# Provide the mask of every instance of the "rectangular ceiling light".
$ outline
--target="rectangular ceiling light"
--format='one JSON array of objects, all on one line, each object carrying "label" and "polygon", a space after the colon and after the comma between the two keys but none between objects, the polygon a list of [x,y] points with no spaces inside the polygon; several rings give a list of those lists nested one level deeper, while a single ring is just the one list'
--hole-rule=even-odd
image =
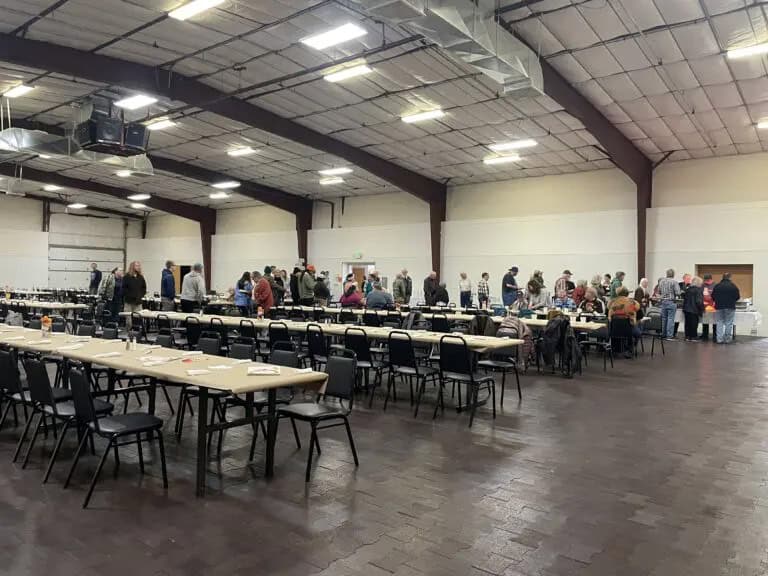
[{"label": "rectangular ceiling light", "polygon": [[319,180],[319,184],[323,186],[329,185],[340,184],[344,182],[343,178],[337,176],[337,177],[324,178]]},{"label": "rectangular ceiling light", "polygon": [[238,157],[250,155],[256,152],[252,147],[239,147],[228,150],[227,154],[232,157]]},{"label": "rectangular ceiling light", "polygon": [[233,189],[238,187],[241,185],[240,182],[234,181],[224,181],[222,182],[215,183],[210,186],[219,189]]},{"label": "rectangular ceiling light", "polygon": [[487,157],[483,159],[484,164],[491,165],[503,164],[507,163],[516,162],[522,159],[517,155],[509,155],[507,156],[501,156]]},{"label": "rectangular ceiling light", "polygon": [[24,95],[35,89],[34,87],[23,84],[20,84],[6,91],[3,95],[7,98],[16,98]]},{"label": "rectangular ceiling light", "polygon": [[756,126],[758,129],[763,130],[768,129],[768,120],[761,120],[763,121],[759,121]]},{"label": "rectangular ceiling light", "polygon": [[414,114],[408,115],[401,117],[401,121],[408,123],[415,123],[428,120],[440,118],[444,116],[444,113],[442,109],[436,109],[427,111]]},{"label": "rectangular ceiling light", "polygon": [[117,176],[122,178],[126,178],[131,176],[132,175],[132,171],[128,170],[119,170],[114,174]]},{"label": "rectangular ceiling light", "polygon": [[62,189],[62,187],[55,185],[43,185],[43,190],[47,192],[53,192],[58,191]]},{"label": "rectangular ceiling light", "polygon": [[172,18],[182,21],[208,10],[223,3],[226,0],[193,0],[171,11],[168,15]]},{"label": "rectangular ceiling light", "polygon": [[768,42],[747,47],[734,49],[727,51],[727,57],[730,59],[738,59],[768,53]]},{"label": "rectangular ceiling light", "polygon": [[373,69],[366,64],[362,64],[355,66],[346,68],[324,75],[324,80],[331,82],[338,82],[373,72]]},{"label": "rectangular ceiling light", "polygon": [[339,176],[344,174],[348,174],[353,172],[352,168],[346,167],[339,167],[335,168],[320,170],[318,173],[323,176]]},{"label": "rectangular ceiling light", "polygon": [[353,23],[348,23],[322,33],[302,39],[300,42],[316,50],[320,50],[363,36],[367,34],[367,30]]},{"label": "rectangular ceiling light", "polygon": [[526,148],[533,147],[537,145],[536,141],[532,139],[524,139],[507,142],[497,143],[489,145],[490,149],[496,152],[501,152],[506,151]]},{"label": "rectangular ceiling light", "polygon": [[84,209],[88,207],[88,205],[83,203],[79,203],[75,202],[76,203],[71,203],[67,205],[67,208],[72,209]]},{"label": "rectangular ceiling light", "polygon": [[209,194],[209,198],[214,200],[225,199],[230,197],[230,194],[229,194],[225,192],[215,192],[217,193],[213,193]]},{"label": "rectangular ceiling light", "polygon": [[156,120],[146,124],[147,129],[152,131],[157,130],[161,130],[169,128],[176,126],[176,122],[173,121],[166,117],[163,117]]},{"label": "rectangular ceiling light", "polygon": [[130,206],[132,209],[141,210],[146,210],[147,208],[148,207],[144,204],[140,203],[131,203]]},{"label": "rectangular ceiling light", "polygon": [[140,193],[136,194],[130,195],[126,198],[132,201],[139,202],[147,200],[151,198],[151,195],[146,193]]},{"label": "rectangular ceiling light", "polygon": [[134,110],[145,107],[157,102],[157,98],[142,94],[137,94],[137,95],[129,97],[117,101],[113,104],[118,107],[129,110]]}]

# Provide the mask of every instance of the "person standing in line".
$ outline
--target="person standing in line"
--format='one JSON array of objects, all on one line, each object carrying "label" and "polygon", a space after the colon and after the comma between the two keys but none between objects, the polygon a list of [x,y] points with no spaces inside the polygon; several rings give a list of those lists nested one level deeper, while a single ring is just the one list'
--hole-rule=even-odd
[{"label": "person standing in line", "polygon": [[447,306],[449,303],[449,296],[444,282],[440,282],[434,294],[435,305],[440,305]]},{"label": "person standing in line", "polygon": [[489,280],[489,274],[486,272],[482,272],[481,279],[478,283],[477,289],[478,297],[478,304],[481,309],[488,309],[489,306],[490,292],[488,280]]},{"label": "person standing in line", "polygon": [[623,287],[623,281],[625,277],[625,273],[622,271],[617,271],[615,277],[610,283],[609,296],[612,299],[617,297],[617,293],[619,288]]},{"label": "person standing in line", "polygon": [[404,281],[405,287],[405,299],[404,304],[409,305],[410,303],[413,292],[413,285],[412,278],[408,274],[408,270],[404,268],[401,272]]},{"label": "person standing in line", "polygon": [[97,295],[102,281],[102,272],[98,269],[98,265],[95,263],[91,263],[91,268],[89,286],[89,294],[93,295]]},{"label": "person standing in line", "polygon": [[727,272],[723,274],[722,281],[714,287],[712,294],[716,309],[715,316],[716,325],[715,330],[716,334],[716,342],[726,344],[730,343],[732,339],[736,305],[741,296],[739,289],[731,280],[731,274]]},{"label": "person standing in line", "polygon": [[668,269],[665,278],[659,280],[658,288],[662,321],[662,332],[666,340],[670,340],[674,339],[675,329],[676,300],[680,297],[681,293],[679,284],[674,279],[675,273],[673,269]]},{"label": "person standing in line", "polygon": [[323,274],[318,274],[314,287],[314,305],[323,306],[323,307],[327,306],[331,296],[330,290]]},{"label": "person standing in line", "polygon": [[282,271],[275,266],[271,267],[272,280],[274,284],[273,294],[275,305],[280,305],[283,303],[287,289],[282,275]]},{"label": "person standing in line", "polygon": [[299,280],[301,273],[301,269],[298,267],[294,267],[293,271],[290,278],[289,284],[291,297],[293,305],[299,305],[300,296],[299,295]]},{"label": "person standing in line", "polygon": [[375,309],[386,309],[391,308],[394,304],[393,296],[384,290],[380,282],[375,282],[371,293],[366,297],[366,308]]},{"label": "person standing in line", "polygon": [[185,313],[192,313],[196,308],[201,309],[206,292],[205,281],[202,275],[203,267],[201,263],[195,263],[191,271],[185,275],[182,281],[181,300],[181,310]]},{"label": "person standing in line", "polygon": [[308,265],[305,270],[301,274],[299,280],[299,287],[298,285],[300,304],[304,306],[314,306],[315,273],[317,271],[313,265]]},{"label": "person standing in line", "polygon": [[[146,294],[146,282],[141,269],[141,263],[138,261],[134,261],[129,264],[127,274],[124,276],[122,284],[124,304],[123,312],[132,313],[142,311],[142,301]],[[129,331],[132,327],[132,320],[130,314],[126,318],[126,326]]]},{"label": "person standing in line", "polygon": [[234,289],[234,301],[240,312],[243,317],[249,317],[251,310],[251,296],[253,288],[250,272],[246,271],[237,282]]},{"label": "person standing in line", "polygon": [[425,304],[429,306],[434,306],[436,303],[435,294],[437,291],[439,284],[436,271],[431,271],[429,275],[425,278],[423,287]]},{"label": "person standing in line", "polygon": [[519,270],[517,266],[512,266],[504,276],[502,282],[502,301],[505,307],[511,306],[517,298],[518,294],[518,288],[516,278]]},{"label": "person standing in line", "polygon": [[406,297],[406,285],[405,280],[402,273],[398,273],[392,287],[392,295],[395,303],[399,305],[403,305],[407,302]]},{"label": "person standing in line", "polygon": [[99,290],[99,295],[105,303],[104,309],[110,313],[109,321],[119,323],[119,313],[122,301],[122,277],[123,273],[121,268],[116,267],[104,278]]},{"label": "person standing in line", "polygon": [[267,265],[264,269],[263,277],[267,279],[270,284],[273,294],[273,305],[278,303],[282,301],[283,295],[285,291],[283,287],[279,286],[273,273],[274,267]]},{"label": "person standing in line", "polygon": [[562,291],[568,292],[568,284],[571,278],[572,274],[570,270],[565,269],[562,274],[555,283],[554,287],[554,291],[557,297],[560,293]]},{"label": "person standing in line", "polygon": [[466,308],[472,305],[472,284],[465,272],[461,272],[460,275],[459,285],[460,299],[460,308]]},{"label": "person standing in line", "polygon": [[[714,287],[714,283],[711,274],[704,274],[702,286],[703,298],[705,308],[705,312],[710,311],[715,311],[715,306],[712,294]],[[709,323],[702,323],[702,329],[701,340],[706,342],[709,338]],[[714,328],[713,329],[713,340],[715,339]],[[713,320],[713,325],[716,325]]]},{"label": "person standing in line", "polygon": [[253,290],[252,295],[252,299],[257,310],[261,308],[264,315],[268,314],[274,303],[273,293],[269,282],[259,271],[254,271],[252,274]]},{"label": "person standing in line", "polygon": [[698,323],[704,311],[704,305],[703,292],[701,287],[702,283],[702,279],[694,276],[685,292],[683,303],[683,310],[685,322],[685,340],[688,342],[698,342]]},{"label": "person standing in line", "polygon": [[174,265],[173,261],[169,260],[165,262],[165,267],[162,271],[161,282],[161,311],[175,311],[175,306],[176,288],[174,274],[173,276]]}]

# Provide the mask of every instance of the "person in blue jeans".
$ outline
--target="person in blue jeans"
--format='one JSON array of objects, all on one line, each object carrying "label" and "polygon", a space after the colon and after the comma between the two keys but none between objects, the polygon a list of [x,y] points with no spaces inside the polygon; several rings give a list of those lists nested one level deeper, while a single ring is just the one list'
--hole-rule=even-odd
[{"label": "person in blue jeans", "polygon": [[732,338],[736,304],[740,297],[740,292],[737,286],[732,282],[730,273],[724,273],[721,282],[714,287],[712,294],[716,309],[715,313],[716,329],[716,342],[726,344],[731,342]]},{"label": "person in blue jeans", "polygon": [[504,276],[502,282],[502,290],[501,288],[502,301],[505,307],[509,307],[517,300],[518,292],[518,286],[515,278],[518,273],[518,266],[512,266]]},{"label": "person in blue jeans", "polygon": [[676,300],[680,297],[681,293],[680,287],[674,278],[675,273],[673,269],[668,269],[665,278],[659,280],[658,286],[662,321],[662,334],[665,339],[674,339],[675,333],[675,316],[677,307]]}]

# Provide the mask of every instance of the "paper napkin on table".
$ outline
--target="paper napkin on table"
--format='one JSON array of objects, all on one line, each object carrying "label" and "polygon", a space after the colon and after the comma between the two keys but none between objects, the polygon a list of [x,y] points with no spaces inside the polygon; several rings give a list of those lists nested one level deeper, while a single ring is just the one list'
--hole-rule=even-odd
[{"label": "paper napkin on table", "polygon": [[163,347],[160,345],[146,345],[141,348],[144,350],[146,350],[159,349]]},{"label": "paper napkin on table", "polygon": [[300,374],[310,373],[313,372],[312,368],[303,368],[301,369],[297,369],[295,373]]},{"label": "paper napkin on table", "polygon": [[201,375],[210,374],[210,371],[205,369],[191,369],[186,371],[187,375],[192,376],[197,376]]},{"label": "paper napkin on table", "polygon": [[74,344],[70,345],[56,348],[57,351],[64,351],[75,350],[83,348],[85,346],[82,344]]},{"label": "paper napkin on table", "polygon": [[219,364],[221,365],[216,365],[208,366],[209,370],[229,370],[233,368],[233,366],[231,365],[223,365]]},{"label": "paper napkin on table", "polygon": [[252,360],[244,359],[237,359],[232,362],[233,367],[234,365],[245,364],[253,362]]},{"label": "paper napkin on table", "polygon": [[117,357],[121,356],[121,353],[117,352],[108,352],[106,353],[101,353],[94,356],[94,358],[108,358]]},{"label": "paper napkin on table", "polygon": [[249,367],[247,371],[247,375],[280,375],[280,366],[264,365],[259,365],[257,366]]},{"label": "paper napkin on table", "polygon": [[185,351],[180,354],[183,356],[190,356],[201,355],[204,353],[201,351],[194,350],[192,351]]}]

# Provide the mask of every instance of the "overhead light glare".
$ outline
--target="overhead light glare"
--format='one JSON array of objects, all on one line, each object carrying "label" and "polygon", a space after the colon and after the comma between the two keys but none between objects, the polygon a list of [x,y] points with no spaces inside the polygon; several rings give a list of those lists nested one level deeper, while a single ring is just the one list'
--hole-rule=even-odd
[{"label": "overhead light glare", "polygon": [[366,64],[362,64],[356,66],[345,68],[341,70],[324,75],[324,80],[331,82],[340,82],[352,78],[368,74],[374,71]]},{"label": "overhead light glare", "polygon": [[55,185],[48,184],[50,185],[45,185],[43,186],[43,190],[47,192],[54,192],[58,191],[62,189],[62,187]]},{"label": "overhead light glare", "polygon": [[15,98],[20,97],[35,89],[33,86],[26,85],[24,84],[20,84],[6,91],[3,95],[7,98]]},{"label": "overhead light glare", "polygon": [[363,36],[367,34],[367,30],[353,23],[348,23],[322,33],[302,39],[300,42],[316,50],[320,50]]},{"label": "overhead light glare", "polygon": [[436,109],[427,111],[414,114],[408,115],[401,117],[401,121],[408,123],[415,123],[428,120],[440,118],[444,116],[444,113],[442,109]]},{"label": "overhead light glare", "polygon": [[182,21],[208,10],[223,3],[226,0],[193,0],[169,12],[169,17]]},{"label": "overhead light glare", "polygon": [[146,210],[147,208],[148,207],[144,204],[140,203],[131,203],[130,206],[132,209],[139,210]]},{"label": "overhead light glare", "polygon": [[79,210],[80,209],[84,209],[88,207],[88,205],[83,203],[79,203],[75,202],[76,203],[71,203],[66,206],[68,207],[66,208]]},{"label": "overhead light glare", "polygon": [[527,148],[536,146],[537,144],[536,140],[530,139],[523,139],[512,141],[492,144],[488,146],[492,151],[499,152]]},{"label": "overhead light glare", "polygon": [[768,120],[761,120],[763,121],[759,121],[756,126],[758,129],[763,130],[768,129]]},{"label": "overhead light glare", "polygon": [[483,159],[484,164],[489,165],[495,165],[508,163],[520,161],[521,157],[517,155],[508,155],[506,156],[497,156],[487,157]]},{"label": "overhead light glare", "polygon": [[224,181],[222,182],[215,183],[210,186],[219,189],[232,189],[237,188],[241,185],[240,182],[234,181]]},{"label": "overhead light glare", "polygon": [[209,198],[214,200],[225,199],[230,197],[230,194],[229,194],[225,192],[217,192],[209,194]]},{"label": "overhead light glare", "polygon": [[147,124],[146,123],[146,128],[153,131],[156,130],[161,130],[169,128],[176,126],[176,122],[172,121],[167,117],[163,117],[155,120]]},{"label": "overhead light glare", "polygon": [[45,159],[43,160],[51,159],[52,157],[52,156],[45,154],[39,154],[38,157],[40,159]]},{"label": "overhead light glare", "polygon": [[147,200],[151,198],[151,195],[146,193],[136,193],[138,194],[133,194],[128,196],[127,199],[131,200],[132,201],[139,202]]},{"label": "overhead light glare", "polygon": [[117,177],[125,178],[129,177],[133,174],[132,171],[128,170],[120,170],[115,173]]},{"label": "overhead light glare", "polygon": [[115,106],[129,110],[134,110],[145,107],[157,102],[157,98],[142,94],[138,94],[115,102]]},{"label": "overhead light glare", "polygon": [[253,154],[257,151],[251,147],[239,147],[228,150],[227,154],[232,157],[239,157]]},{"label": "overhead light glare", "polygon": [[757,45],[729,50],[727,52],[727,57],[730,59],[734,59],[745,58],[751,56],[764,54],[768,53],[768,43],[762,43]]},{"label": "overhead light glare", "polygon": [[324,178],[319,180],[319,184],[323,186],[329,185],[340,184],[344,182],[343,178],[337,176],[337,177]]},{"label": "overhead light glare", "polygon": [[323,176],[338,176],[351,173],[354,171],[348,167],[338,167],[334,168],[326,169],[318,171],[319,174]]}]

